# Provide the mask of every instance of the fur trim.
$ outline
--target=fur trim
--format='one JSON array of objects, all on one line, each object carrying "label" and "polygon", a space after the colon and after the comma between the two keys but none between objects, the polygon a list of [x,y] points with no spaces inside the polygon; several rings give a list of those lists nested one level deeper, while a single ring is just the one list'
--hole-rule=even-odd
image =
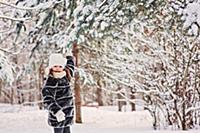
[{"label": "fur trim", "polygon": [[64,71],[60,72],[53,72],[53,76],[56,78],[61,78],[65,76],[66,76],[66,72]]}]

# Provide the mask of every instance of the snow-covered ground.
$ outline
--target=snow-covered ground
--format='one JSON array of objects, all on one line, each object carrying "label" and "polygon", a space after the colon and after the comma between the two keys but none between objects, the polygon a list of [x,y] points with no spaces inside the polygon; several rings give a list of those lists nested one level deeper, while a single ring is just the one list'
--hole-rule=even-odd
[{"label": "snow-covered ground", "polygon": [[[128,112],[117,112],[115,107],[103,107],[99,108],[91,107],[83,107],[82,110],[83,120],[83,124],[74,124],[72,127],[72,133],[199,133],[200,130],[182,131],[160,130],[154,131],[151,124],[152,120],[148,112],[144,111]],[[28,107],[12,106],[8,105],[0,104],[0,133],[53,133],[52,128],[47,125],[47,113],[46,111]]]}]

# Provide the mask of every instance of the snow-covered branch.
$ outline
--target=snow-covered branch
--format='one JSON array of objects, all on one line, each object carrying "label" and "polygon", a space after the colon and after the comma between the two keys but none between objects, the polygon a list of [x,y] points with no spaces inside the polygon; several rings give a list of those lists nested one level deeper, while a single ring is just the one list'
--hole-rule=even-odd
[{"label": "snow-covered branch", "polygon": [[13,8],[15,8],[21,10],[37,10],[47,8],[52,7],[52,5],[55,5],[53,4],[63,2],[63,0],[59,1],[60,2],[53,0],[48,2],[42,3],[41,3],[33,7],[28,7],[15,5],[10,3],[0,1],[0,4],[12,7]]},{"label": "snow-covered branch", "polygon": [[30,17],[24,18],[16,18],[2,15],[0,15],[0,19],[7,19],[13,21],[26,21],[32,19]]}]

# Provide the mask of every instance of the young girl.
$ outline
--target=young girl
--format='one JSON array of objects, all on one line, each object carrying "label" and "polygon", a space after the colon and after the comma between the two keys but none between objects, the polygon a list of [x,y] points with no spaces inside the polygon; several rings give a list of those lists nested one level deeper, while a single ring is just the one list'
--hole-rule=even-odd
[{"label": "young girl", "polygon": [[48,110],[49,113],[48,118],[48,124],[54,128],[54,133],[70,133],[70,126],[73,122],[74,112],[74,107],[73,98],[70,86],[70,80],[72,76],[73,78],[74,69],[74,65],[73,56],[67,56],[66,59],[60,54],[51,54],[49,58],[48,76],[47,77],[46,82],[42,90],[43,99],[44,103],[44,107]]}]

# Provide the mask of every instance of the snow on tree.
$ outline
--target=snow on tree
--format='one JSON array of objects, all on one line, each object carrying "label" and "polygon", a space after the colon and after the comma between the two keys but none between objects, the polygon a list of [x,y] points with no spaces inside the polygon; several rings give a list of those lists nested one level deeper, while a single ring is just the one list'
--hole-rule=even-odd
[{"label": "snow on tree", "polygon": [[188,0],[184,1],[171,1],[172,3],[172,10],[174,10],[178,13],[177,14],[181,16],[180,20],[184,22],[182,26],[184,27],[182,28],[188,32],[186,33],[192,36],[196,36],[199,37],[199,33],[200,17],[200,1],[198,0]]},{"label": "snow on tree", "polygon": [[[199,105],[198,101],[199,101],[198,85],[199,65],[199,50],[198,39],[185,36],[179,31],[179,23],[169,23],[172,21],[169,19],[164,19],[168,17],[161,16],[159,27],[157,31],[152,34],[151,29],[153,27],[149,27],[140,21],[138,29],[147,29],[148,27],[148,32],[139,32],[137,33],[133,30],[127,30],[127,35],[131,35],[126,41],[136,43],[135,49],[137,49],[145,55],[145,59],[149,59],[149,62],[144,62],[142,58],[138,58],[138,67],[139,64],[143,65],[142,70],[136,72],[141,79],[139,87],[136,92],[144,94],[144,99],[147,103],[146,109],[150,110],[155,119],[154,124],[155,128],[159,126],[173,125],[175,127],[180,128],[185,130],[193,127],[198,124],[198,118],[193,116],[200,113],[198,109],[188,112],[191,108],[198,107]],[[134,38],[132,42],[129,38]],[[165,26],[165,30],[161,29]],[[176,27],[177,30],[172,29]]]},{"label": "snow on tree", "polygon": [[[94,1],[81,0],[77,1],[67,1],[69,0],[58,1],[56,0],[47,2],[43,1],[24,1],[16,1],[16,7],[15,16],[22,18],[27,17],[34,21],[31,25],[33,25],[31,29],[27,27],[26,21],[21,21],[17,22],[17,28],[20,34],[22,28],[26,26],[26,29],[29,34],[27,39],[29,40],[28,43],[34,43],[38,42],[40,45],[44,45],[47,43],[57,45],[62,48],[65,47],[69,47],[75,40],[79,43],[84,42],[84,37],[89,35],[92,37],[100,37],[104,34],[112,28],[117,24],[122,26],[127,23],[131,20],[130,14],[132,13],[130,6],[132,2],[115,0],[107,1],[104,0]],[[38,43],[34,45],[39,46]]]},{"label": "snow on tree", "polygon": [[[14,21],[16,25],[16,30],[11,32],[11,34],[15,34],[14,46],[20,46],[16,44],[22,43],[21,47],[24,48],[24,47],[31,53],[30,56],[41,60],[30,60],[36,67],[36,71],[42,63],[46,62],[45,57],[48,56],[50,50],[53,52],[65,52],[67,47],[69,47],[76,42],[79,44],[84,41],[84,37],[88,36],[92,38],[97,37],[102,38],[100,37],[108,35],[110,29],[114,28],[114,25],[118,26],[130,22],[130,15],[132,11],[129,8],[132,2],[115,0],[107,1],[89,1],[85,0],[75,1],[71,1],[65,0],[61,1],[57,0],[51,1],[23,1],[17,1],[16,5],[10,4],[3,2],[0,3],[10,7],[14,7],[14,10],[12,14],[13,18],[5,18],[13,22]],[[17,47],[13,52],[16,52]],[[118,13],[119,9],[122,11]]]},{"label": "snow on tree", "polygon": [[[31,1],[25,0],[20,0],[13,4],[0,1],[0,4],[9,7],[7,10],[0,10],[1,23],[5,25],[4,21],[9,23],[11,27],[4,26],[4,34],[0,33],[1,41],[9,47],[9,52],[19,53],[21,54],[24,49],[31,58],[29,68],[26,64],[26,74],[21,74],[20,78],[26,75],[33,80],[31,77],[41,80],[41,76],[37,72],[42,72],[42,65],[46,63],[46,59],[51,52],[65,52],[74,42],[79,44],[81,49],[81,68],[77,69],[84,80],[82,87],[89,85],[92,87],[84,92],[94,91],[93,87],[98,87],[102,90],[116,94],[121,94],[128,101],[134,102],[139,99],[132,100],[128,99],[127,92],[131,94],[142,96],[145,103],[145,108],[150,111],[154,119],[153,126],[156,128],[171,125],[175,128],[187,129],[192,128],[199,124],[199,93],[199,57],[199,43],[197,39],[182,33],[182,29],[186,29],[189,35],[199,36],[199,1],[185,1],[186,3],[181,1],[149,0],[145,1],[99,0],[77,0],[79,1],[59,0],[46,1],[38,0]],[[8,10],[10,14],[3,14]],[[108,92],[106,96],[111,95]],[[84,99],[90,99],[89,96]]]},{"label": "snow on tree", "polygon": [[13,70],[12,66],[10,62],[5,56],[3,52],[1,50],[0,55],[0,79],[4,81],[5,82],[10,83],[8,84],[12,84],[12,83],[14,80],[13,74]]},{"label": "snow on tree", "polygon": [[[195,127],[199,124],[199,118],[194,116],[199,114],[199,92],[198,88],[199,74],[199,42],[194,38],[185,35],[181,33],[181,22],[177,22],[178,18],[171,9],[171,4],[158,7],[163,9],[160,12],[160,16],[146,19],[146,21],[140,21],[146,17],[140,16],[140,19],[134,19],[131,24],[123,29],[122,32],[118,32],[118,39],[112,40],[112,38],[107,40],[99,40],[100,44],[88,43],[83,47],[98,54],[99,54],[96,59],[87,61],[85,57],[84,62],[90,64],[92,69],[97,71],[104,75],[108,79],[112,79],[111,83],[116,89],[116,82],[133,88],[133,91],[137,94],[142,94],[143,98],[146,103],[145,108],[149,110],[154,118],[154,128],[170,126],[171,125],[175,128],[180,128],[184,130]],[[106,80],[107,84],[110,81]],[[100,46],[95,48],[94,46]]]}]

